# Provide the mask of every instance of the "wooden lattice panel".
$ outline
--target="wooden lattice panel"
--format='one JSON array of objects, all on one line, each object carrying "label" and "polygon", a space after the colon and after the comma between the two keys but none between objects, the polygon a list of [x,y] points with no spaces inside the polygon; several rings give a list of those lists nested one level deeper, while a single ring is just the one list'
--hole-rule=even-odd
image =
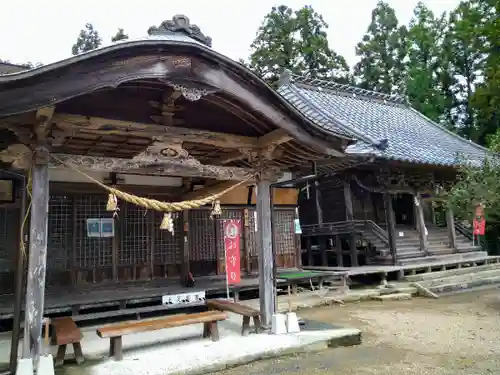
[{"label": "wooden lattice panel", "polygon": [[213,261],[217,259],[217,256],[215,242],[215,226],[213,218],[212,220],[210,210],[198,209],[200,210],[189,210],[189,232],[190,254],[190,261]]},{"label": "wooden lattice panel", "polygon": [[182,222],[180,213],[172,213],[172,218],[174,225],[174,232],[173,234],[166,230],[159,229],[164,214],[159,212],[154,212],[154,225],[153,229],[154,243],[154,263],[160,265],[164,265],[181,264],[182,257],[181,256],[181,240],[183,235],[182,230]]},{"label": "wooden lattice panel", "polygon": [[106,211],[107,196],[79,195],[75,197],[76,201],[76,239],[75,258],[76,268],[83,269],[92,269],[98,266],[112,266],[112,246],[113,238],[99,238],[87,237],[87,231],[86,220],[92,218],[108,218],[112,217],[112,212]]},{"label": "wooden lattice panel", "polygon": [[149,265],[151,257],[151,246],[150,242],[151,236],[151,229],[153,216],[151,212],[141,207],[132,204],[122,203],[119,217],[120,243],[117,254],[117,262],[119,266],[124,265]]},{"label": "wooden lattice panel", "polygon": [[73,253],[73,201],[72,197],[60,195],[50,196],[49,202],[48,225],[47,267],[48,274],[53,270],[68,270],[71,265],[71,260]]},{"label": "wooden lattice panel", "polygon": [[16,268],[14,263],[15,255],[14,251],[17,251],[18,247],[19,239],[18,237],[19,213],[17,209],[12,207],[0,207],[0,272],[7,272],[12,271]]},{"label": "wooden lattice panel", "polygon": [[275,255],[291,255],[295,254],[295,241],[294,224],[295,214],[294,210],[275,210],[274,214],[273,229],[274,233],[274,237]]}]

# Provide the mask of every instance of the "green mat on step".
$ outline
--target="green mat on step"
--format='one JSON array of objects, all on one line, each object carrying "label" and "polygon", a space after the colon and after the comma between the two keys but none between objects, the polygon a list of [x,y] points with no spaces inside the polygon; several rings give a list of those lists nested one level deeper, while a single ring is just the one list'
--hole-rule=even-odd
[{"label": "green mat on step", "polygon": [[319,277],[325,275],[322,273],[315,272],[309,271],[305,271],[303,272],[298,272],[280,273],[276,276],[279,278],[284,279],[297,279],[306,278]]}]

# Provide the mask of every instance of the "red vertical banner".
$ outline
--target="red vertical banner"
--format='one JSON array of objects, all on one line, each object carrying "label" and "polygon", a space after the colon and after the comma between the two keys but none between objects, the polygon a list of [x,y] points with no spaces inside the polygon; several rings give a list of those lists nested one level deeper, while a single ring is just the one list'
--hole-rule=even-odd
[{"label": "red vertical banner", "polygon": [[484,208],[480,205],[476,207],[475,213],[473,221],[473,234],[476,235],[484,235],[485,233],[485,224],[486,224],[484,212]]},{"label": "red vertical banner", "polygon": [[236,284],[241,281],[240,262],[240,244],[241,224],[241,220],[229,219],[223,220],[224,240],[227,279],[229,285]]}]

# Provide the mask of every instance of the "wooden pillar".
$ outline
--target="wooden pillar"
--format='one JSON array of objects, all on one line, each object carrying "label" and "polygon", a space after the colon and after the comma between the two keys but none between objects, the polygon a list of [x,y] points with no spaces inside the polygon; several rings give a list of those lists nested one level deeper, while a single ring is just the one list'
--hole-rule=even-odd
[{"label": "wooden pillar", "polygon": [[454,215],[452,209],[448,208],[446,212],[446,219],[448,231],[449,240],[449,244],[450,248],[452,248],[454,252],[458,252],[456,241],[456,233],[454,219]]},{"label": "wooden pillar", "polygon": [[416,212],[417,226],[418,231],[419,235],[420,247],[421,251],[426,255],[428,254],[428,244],[426,230],[424,215],[420,195],[417,191],[414,194],[414,203]]},{"label": "wooden pillar", "polygon": [[385,211],[386,211],[387,223],[387,230],[388,234],[389,246],[393,260],[393,264],[396,265],[397,263],[397,255],[396,238],[395,219],[395,215],[393,210],[392,199],[392,195],[389,193],[384,193],[383,195]]},{"label": "wooden pillar", "polygon": [[258,248],[260,252],[258,256],[259,276],[259,288],[260,310],[262,324],[267,328],[271,328],[271,321],[274,311],[273,268],[274,261],[273,257],[272,244],[271,215],[271,207],[270,184],[268,180],[259,177],[257,183],[257,196],[256,205],[258,225],[257,242],[258,240],[260,245]]},{"label": "wooden pillar", "polygon": [[310,236],[308,236],[304,239],[306,239],[306,243],[307,259],[307,264],[308,266],[312,266],[314,265],[312,249],[312,240]]},{"label": "wooden pillar", "polygon": [[[302,267],[302,249],[301,238],[301,234],[299,234],[295,233],[296,259],[295,265],[298,269]],[[295,220],[300,220],[299,215],[299,210],[297,206],[295,209],[295,217],[294,215]],[[294,223],[294,233],[295,231],[295,221]]]},{"label": "wooden pillar", "polygon": [[342,244],[340,235],[336,235],[335,240],[335,245],[337,262],[337,266],[339,267],[343,267],[343,257]]},{"label": "wooden pillar", "polygon": [[182,262],[180,280],[181,278],[181,284],[184,285],[190,271],[190,264],[189,241],[189,210],[184,210],[181,214],[182,224],[183,222],[182,241]]},{"label": "wooden pillar", "polygon": [[37,146],[33,152],[32,177],[32,193],[30,226],[29,245],[29,256],[26,298],[25,317],[25,331],[23,350],[23,358],[31,358],[34,362],[34,367],[36,369],[41,352],[41,342],[42,324],[44,309],[44,303],[46,268],[47,250],[48,216],[49,193],[48,156],[48,151],[45,147]]},{"label": "wooden pillar", "polygon": [[[344,182],[344,193],[346,212],[346,221],[354,221],[354,214],[352,198],[351,186],[349,177],[347,177]],[[353,230],[350,236],[349,244],[350,250],[351,263],[351,267],[358,267],[358,258],[356,246],[355,229],[353,225]]]}]

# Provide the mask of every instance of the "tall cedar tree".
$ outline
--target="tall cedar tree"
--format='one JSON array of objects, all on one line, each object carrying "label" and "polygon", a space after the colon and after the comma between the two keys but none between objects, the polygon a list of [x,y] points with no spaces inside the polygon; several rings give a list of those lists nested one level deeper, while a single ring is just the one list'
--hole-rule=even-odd
[{"label": "tall cedar tree", "polygon": [[456,105],[454,109],[455,121],[457,124],[457,131],[463,136],[474,141],[478,141],[479,139],[474,119],[475,118],[474,109],[472,105],[472,98],[474,93],[475,87],[481,79],[484,69],[484,64],[485,56],[483,52],[483,48],[484,38],[481,36],[483,31],[481,26],[482,20],[481,9],[472,1],[462,1],[459,5],[450,15],[450,28],[448,36],[451,47],[451,55],[450,57],[453,68],[453,73],[458,81],[454,88],[454,92],[456,99]]},{"label": "tall cedar tree", "polygon": [[482,46],[482,51],[485,56],[484,66],[483,81],[478,83],[475,91],[472,97],[471,104],[475,111],[476,117],[476,126],[478,134],[478,141],[483,143],[489,140],[490,145],[496,152],[500,152],[500,0],[474,0],[481,14],[481,25],[480,23]]},{"label": "tall cedar tree", "polygon": [[95,49],[101,46],[102,40],[97,31],[96,31],[91,23],[87,23],[84,28],[81,30],[76,42],[72,48],[72,54],[75,55]]},{"label": "tall cedar tree", "polygon": [[251,46],[251,52],[249,66],[256,74],[263,78],[271,85],[276,85],[280,75],[285,68],[296,74],[305,75],[316,78],[329,79],[339,82],[349,82],[349,68],[344,58],[331,49],[328,44],[326,30],[328,26],[321,15],[314,11],[312,7],[306,6],[296,11],[284,5],[272,8],[270,13],[266,15]]},{"label": "tall cedar tree", "polygon": [[404,26],[400,26],[394,10],[385,2],[379,1],[372,13],[371,22],[362,40],[356,47],[356,54],[360,57],[360,61],[354,66],[354,74],[356,82],[360,87],[390,94],[397,93],[402,93],[404,90],[404,63],[406,55],[406,35],[407,31]]},{"label": "tall cedar tree", "polygon": [[407,96],[413,107],[434,121],[444,122],[448,119],[447,110],[453,101],[448,88],[453,78],[450,74],[449,63],[444,51],[444,45],[447,21],[446,14],[437,19],[432,11],[426,7],[423,3],[419,2],[414,10],[414,15],[409,24],[407,36],[407,47],[408,55],[407,59],[405,87]]},{"label": "tall cedar tree", "polygon": [[121,40],[125,40],[129,39],[129,36],[126,34],[125,33],[123,28],[119,28],[117,32],[111,39],[112,42],[116,42]]}]

